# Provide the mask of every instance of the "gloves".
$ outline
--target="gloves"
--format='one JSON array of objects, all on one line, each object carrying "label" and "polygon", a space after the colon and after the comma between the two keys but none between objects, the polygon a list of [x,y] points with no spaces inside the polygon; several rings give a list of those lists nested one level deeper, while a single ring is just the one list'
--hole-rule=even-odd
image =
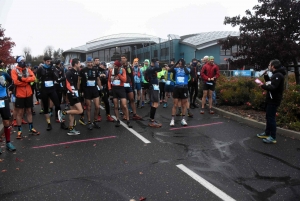
[{"label": "gloves", "polygon": [[18,74],[18,80],[22,82],[22,74]]},{"label": "gloves", "polygon": [[109,90],[109,96],[113,96],[113,94],[112,90]]}]

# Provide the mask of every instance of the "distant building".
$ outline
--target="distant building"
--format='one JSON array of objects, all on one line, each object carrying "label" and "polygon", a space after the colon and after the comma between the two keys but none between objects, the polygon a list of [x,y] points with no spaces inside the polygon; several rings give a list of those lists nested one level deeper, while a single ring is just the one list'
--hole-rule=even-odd
[{"label": "distant building", "polygon": [[212,32],[206,32],[180,36],[169,34],[167,39],[162,39],[158,37],[144,34],[130,33],[122,34],[118,34],[102,37],[88,42],[84,45],[64,51],[63,54],[65,58],[65,65],[69,65],[70,58],[79,58],[82,62],[86,60],[86,58],[90,56],[94,58],[99,57],[100,61],[110,62],[120,58],[122,54],[127,54],[128,60],[132,62],[134,58],[138,57],[141,63],[146,59],[157,58],[162,63],[169,63],[172,58],[176,60],[183,57],[188,63],[194,58],[201,59],[206,55],[215,57],[215,63],[216,63],[227,68],[227,62],[223,59],[231,57],[233,52],[237,52],[237,48],[233,48],[232,50],[222,50],[220,45],[216,44],[218,40],[223,39],[230,35],[233,36],[239,36],[239,32],[231,31],[216,31]]}]

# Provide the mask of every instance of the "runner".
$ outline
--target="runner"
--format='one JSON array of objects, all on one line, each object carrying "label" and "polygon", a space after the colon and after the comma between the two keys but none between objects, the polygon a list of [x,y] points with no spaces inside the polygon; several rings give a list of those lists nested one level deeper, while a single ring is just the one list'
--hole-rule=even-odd
[{"label": "runner", "polygon": [[173,96],[174,87],[175,83],[173,79],[172,80],[173,74],[172,72],[169,72],[170,67],[171,67],[175,64],[171,64],[168,66],[166,66],[167,75],[167,79],[165,85],[165,91],[166,93],[165,98],[166,100],[163,106],[165,109],[168,105],[168,99],[172,97],[170,96],[174,97]]},{"label": "runner", "polygon": [[[78,90],[82,90],[83,91],[83,96],[87,105],[88,128],[91,131],[94,127],[99,129],[100,127],[97,119],[100,107],[99,104],[99,95],[98,88],[100,91],[101,87],[101,84],[98,71],[96,68],[93,68],[93,59],[90,57],[88,57],[86,62],[87,66],[80,71],[78,79]],[[92,100],[95,106],[94,111],[94,119],[92,123],[91,119],[91,110]],[[84,86],[83,90],[81,86]]]},{"label": "runner", "polygon": [[[55,63],[55,67],[58,77],[59,78],[55,81],[54,82],[55,90],[57,94],[59,102],[59,104],[61,104],[64,91],[66,84],[65,80],[66,80],[65,76],[65,72],[64,68],[61,64],[61,61],[59,60],[58,59]],[[67,130],[68,128],[62,121],[61,126],[61,128]],[[55,115],[56,122],[60,122],[58,118],[58,112],[56,112]]]},{"label": "runner", "polygon": [[[127,57],[126,55],[122,55],[121,57],[122,67],[126,72],[126,83],[124,83],[124,87],[127,95],[127,99],[129,99],[130,105],[133,112],[133,116],[132,119],[135,120],[140,120],[143,118],[138,115],[137,115],[136,111],[136,107],[134,97],[134,85],[135,85],[134,81],[133,70],[127,61]],[[129,120],[128,118],[127,120]]]},{"label": "runner", "polygon": [[[94,58],[94,63],[92,64],[94,64],[93,68],[96,68],[99,72],[100,70],[100,59],[97,57]],[[99,118],[97,118],[99,122],[102,121],[101,111],[99,108],[98,117]]]},{"label": "runner", "polygon": [[188,92],[188,82],[190,71],[190,69],[185,66],[185,62],[184,59],[180,59],[176,64],[175,66],[168,70],[173,73],[174,77],[174,80],[176,80],[173,97],[174,98],[174,102],[172,110],[172,119],[170,125],[170,126],[174,126],[175,124],[174,119],[178,102],[179,101],[181,102],[182,112],[182,116],[181,125],[183,126],[187,126],[187,123],[185,119],[185,114],[187,106]]},{"label": "runner", "polygon": [[[15,151],[16,149],[12,143],[10,141],[11,130],[10,121],[11,114],[9,102],[9,98],[7,92],[7,88],[9,88],[12,83],[12,80],[8,73],[4,72],[1,68],[0,71],[0,112],[2,119],[4,127],[4,133],[6,140],[6,149],[9,151]],[[2,154],[2,150],[0,146],[0,154]],[[0,61],[1,64],[3,62],[1,61]]]},{"label": "runner", "polygon": [[100,91],[99,91],[101,98],[101,99],[104,103],[105,104],[106,116],[107,121],[112,122],[116,121],[111,117],[110,112],[109,100],[108,81],[108,69],[106,68],[106,64],[105,62],[101,62],[100,65],[99,69],[98,67],[101,84],[101,86],[104,88]]},{"label": "runner", "polygon": [[18,65],[15,69],[13,69],[11,73],[13,82],[14,82],[16,94],[16,102],[15,104],[17,116],[17,124],[18,128],[17,139],[21,139],[22,137],[22,127],[21,129],[22,118],[24,114],[24,110],[26,110],[26,113],[29,126],[29,134],[35,134],[39,135],[41,133],[37,131],[33,128],[33,126],[31,109],[33,106],[33,96],[30,84],[31,81],[32,83],[35,79],[35,77],[33,73],[30,69],[26,68],[25,58],[21,56],[16,58],[16,63],[17,61]]},{"label": "runner", "polygon": [[162,104],[165,105],[165,85],[167,77],[167,74],[166,67],[169,65],[165,64],[161,71],[157,73],[157,76],[159,80],[159,89],[160,99],[160,103],[164,103]]},{"label": "runner", "polygon": [[203,87],[202,108],[200,112],[202,114],[204,114],[204,107],[206,100],[207,95],[209,98],[209,112],[210,114],[214,114],[214,112],[212,109],[212,98],[213,92],[215,89],[216,79],[220,76],[219,72],[219,68],[218,66],[214,64],[214,57],[212,56],[210,56],[208,62],[202,67],[201,72],[202,81]]},{"label": "runner", "polygon": [[109,70],[108,83],[109,94],[113,96],[114,108],[114,112],[116,116],[117,121],[115,126],[118,127],[120,126],[120,121],[118,107],[118,99],[120,99],[121,105],[123,112],[126,116],[128,128],[132,128],[132,126],[130,123],[129,118],[129,114],[127,106],[126,93],[126,91],[124,87],[124,83],[126,83],[126,72],[121,66],[121,64],[117,59],[114,63],[114,68]]},{"label": "runner", "polygon": [[145,73],[149,66],[149,61],[147,58],[144,62],[144,66],[140,69],[142,77],[142,99],[141,97],[142,101],[141,108],[143,108],[145,103],[146,98],[146,94],[147,94],[149,88],[149,84],[145,79]]},{"label": "runner", "polygon": [[[57,95],[55,85],[54,87],[54,82],[57,82],[59,78],[58,77],[58,73],[55,68],[55,67],[51,66],[51,57],[47,56],[43,58],[44,62],[43,67],[39,68],[37,71],[37,91],[38,95],[40,93],[41,100],[43,104],[44,109],[44,113],[47,123],[47,129],[45,130],[49,131],[52,130],[52,127],[50,119],[49,110],[49,106],[51,107],[50,102],[49,104],[49,99],[52,101],[55,106],[55,108],[56,114],[60,109],[60,103]],[[52,111],[50,108],[50,112]]]},{"label": "runner", "polygon": [[66,76],[66,86],[68,90],[67,95],[70,102],[70,110],[68,110],[58,111],[58,117],[61,123],[62,121],[63,123],[64,116],[68,114],[69,116],[69,130],[67,134],[70,135],[79,135],[80,131],[75,130],[74,126],[76,125],[74,124],[75,120],[74,115],[78,115],[83,113],[83,109],[79,99],[78,88],[78,79],[79,69],[81,65],[79,59],[75,58],[71,61],[72,68],[67,71]]},{"label": "runner", "polygon": [[152,58],[150,67],[148,68],[147,69],[145,73],[145,79],[149,84],[149,91],[148,89],[149,94],[149,98],[151,102],[150,117],[150,122],[147,124],[151,127],[159,128],[163,125],[155,120],[154,121],[156,110],[159,104],[159,88],[157,76],[157,73],[161,71],[162,69],[159,65],[159,61],[158,63],[157,59],[153,59]]},{"label": "runner", "polygon": [[190,89],[190,107],[191,109],[198,108],[198,107],[195,103],[196,99],[198,95],[198,82],[200,75],[200,70],[198,66],[197,67],[198,61],[195,57],[192,61],[192,65],[190,66],[191,78],[190,83],[189,81]]},{"label": "runner", "polygon": [[133,67],[134,65],[133,69],[134,81],[134,88],[136,89],[137,93],[136,99],[137,99],[136,107],[138,108],[140,107],[141,93],[141,80],[142,82],[141,68],[138,64],[138,58],[135,58],[133,62]]}]

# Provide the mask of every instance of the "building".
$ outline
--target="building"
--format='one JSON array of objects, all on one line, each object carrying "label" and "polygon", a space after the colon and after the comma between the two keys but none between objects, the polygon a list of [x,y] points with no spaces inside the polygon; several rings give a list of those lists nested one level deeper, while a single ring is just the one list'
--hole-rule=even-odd
[{"label": "building", "polygon": [[84,45],[64,51],[63,55],[65,58],[65,65],[69,65],[70,58],[79,58],[82,62],[86,60],[87,57],[98,57],[101,61],[110,62],[120,58],[122,54],[126,54],[130,61],[137,57],[142,62],[146,59],[157,58],[162,63],[169,63],[172,58],[176,60],[183,58],[188,62],[195,58],[200,59],[207,55],[215,57],[215,62],[221,66],[227,66],[225,59],[231,57],[233,51],[237,51],[237,47],[230,50],[222,50],[218,44],[218,40],[226,38],[228,36],[239,36],[239,32],[231,31],[215,31],[213,32],[205,32],[181,36],[170,34],[168,35],[168,39],[164,39],[154,36],[134,33],[118,34],[102,37],[88,42]]}]

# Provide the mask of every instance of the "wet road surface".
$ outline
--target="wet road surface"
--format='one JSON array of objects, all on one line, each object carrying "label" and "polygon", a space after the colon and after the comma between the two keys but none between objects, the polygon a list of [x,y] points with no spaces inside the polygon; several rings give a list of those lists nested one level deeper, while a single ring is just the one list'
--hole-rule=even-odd
[{"label": "wet road surface", "polygon": [[[159,107],[156,114],[157,119],[164,125],[161,129],[147,127],[150,108],[148,104],[144,109],[138,109],[138,114],[144,117],[144,121],[133,121],[133,131],[123,127],[115,128],[114,124],[104,120],[100,124],[102,128],[90,131],[85,127],[78,124],[76,129],[82,131],[80,136],[68,136],[65,131],[60,129],[58,123],[53,123],[53,131],[46,131],[46,123],[43,115],[34,115],[34,127],[41,132],[41,136],[28,136],[27,131],[28,125],[23,126],[23,140],[15,140],[16,132],[12,132],[12,140],[17,149],[15,153],[5,151],[0,157],[0,200],[128,200],[133,199],[137,201],[143,199],[156,201],[165,200],[293,200],[300,200],[300,141],[278,136],[276,145],[263,144],[261,139],[256,138],[256,134],[262,131],[219,116],[207,114],[200,115],[198,109],[191,110],[194,114],[193,118],[187,118],[188,126],[184,128],[180,126],[180,117],[176,117],[175,127],[169,127],[171,116],[171,108]],[[105,112],[101,110],[103,120]],[[195,174],[194,178],[188,173]],[[34,110],[39,111],[39,106]],[[179,167],[185,167],[186,171]]]}]

